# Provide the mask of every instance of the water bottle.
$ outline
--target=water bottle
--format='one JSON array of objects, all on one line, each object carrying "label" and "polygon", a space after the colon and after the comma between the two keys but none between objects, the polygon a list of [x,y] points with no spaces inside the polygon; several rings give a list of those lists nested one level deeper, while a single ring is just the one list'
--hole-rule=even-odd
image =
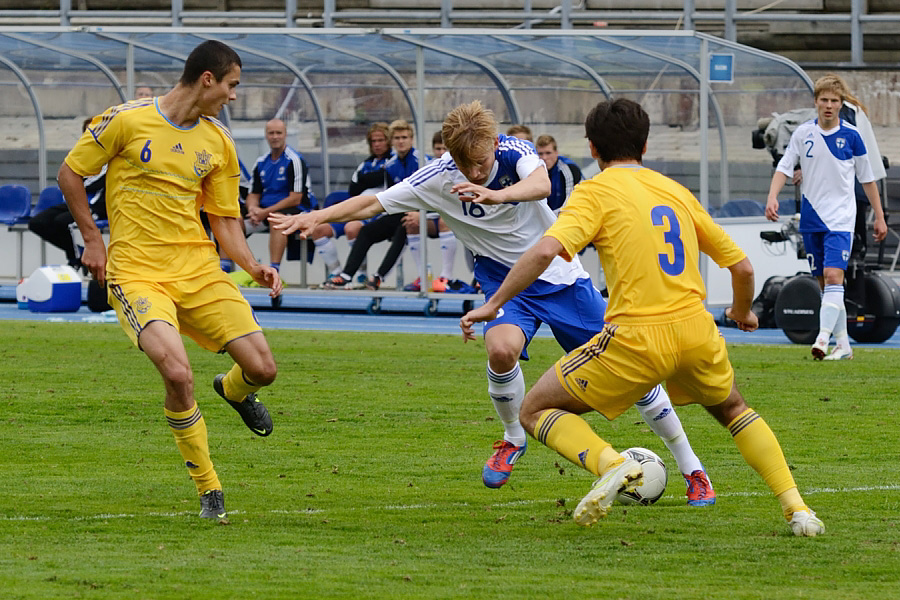
[{"label": "water bottle", "polygon": [[427,263],[426,272],[426,278],[424,290],[429,292],[432,291],[433,283],[433,274],[431,265]]}]

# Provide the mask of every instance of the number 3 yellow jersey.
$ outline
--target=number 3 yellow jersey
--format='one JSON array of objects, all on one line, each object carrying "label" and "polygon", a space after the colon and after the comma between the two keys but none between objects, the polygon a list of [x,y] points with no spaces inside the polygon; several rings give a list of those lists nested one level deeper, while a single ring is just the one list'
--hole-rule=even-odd
[{"label": "number 3 yellow jersey", "polygon": [[224,125],[212,118],[203,117],[192,127],[179,127],[170,122],[159,110],[155,99],[142,99],[112,107],[95,118],[64,161],[75,172],[83,176],[99,173],[104,164],[108,164],[106,179],[106,199],[110,225],[107,272],[112,283],[130,280],[177,281],[217,270],[219,265],[214,245],[203,228],[199,214],[201,208],[213,215],[239,217],[239,166],[233,140]]},{"label": "number 3 yellow jersey", "polygon": [[613,323],[617,317],[648,317],[668,314],[701,303],[707,294],[699,270],[699,251],[706,253],[721,267],[731,266],[745,258],[745,254],[703,208],[690,191],[671,179],[641,165],[616,165],[577,185],[555,223],[546,233],[559,241],[564,247],[564,257],[569,260],[590,242],[596,247],[608,283],[609,299],[605,320]]}]

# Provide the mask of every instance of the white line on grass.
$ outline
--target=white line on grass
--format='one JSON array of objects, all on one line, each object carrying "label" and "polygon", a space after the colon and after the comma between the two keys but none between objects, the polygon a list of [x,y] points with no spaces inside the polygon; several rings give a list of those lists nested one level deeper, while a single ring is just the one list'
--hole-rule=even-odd
[{"label": "white line on grass", "polygon": [[[177,512],[152,512],[139,514],[125,513],[113,514],[103,513],[95,515],[84,515],[65,518],[60,518],[48,515],[0,515],[0,521],[13,521],[22,522],[59,520],[76,521],[85,521],[123,519],[132,519],[140,517],[172,517],[195,516],[197,511],[181,511]],[[878,491],[893,491],[900,490],[900,483],[890,485],[867,486],[848,488],[811,488],[804,491],[804,495],[865,492]],[[308,508],[299,510],[273,509],[265,512],[269,514],[301,515],[305,514],[312,515],[326,513],[323,509]],[[433,504],[386,505],[381,510],[405,510],[432,509],[448,505],[431,503]],[[518,500],[506,502],[489,504],[491,508],[499,508],[546,503],[553,500]],[[770,492],[742,492],[716,493],[720,497],[754,497],[770,495]],[[450,504],[457,507],[481,506],[463,502]],[[233,510],[229,511],[229,515],[244,514],[248,511]],[[672,494],[663,496],[673,498],[680,496]],[[348,511],[360,510],[349,506]],[[367,507],[361,510],[372,510],[374,507]]]}]

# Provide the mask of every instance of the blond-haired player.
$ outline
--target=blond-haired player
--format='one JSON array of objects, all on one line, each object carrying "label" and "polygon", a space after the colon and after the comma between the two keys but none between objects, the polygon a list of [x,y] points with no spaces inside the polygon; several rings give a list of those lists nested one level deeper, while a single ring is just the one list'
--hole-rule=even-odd
[{"label": "blond-haired player", "polygon": [[[853,358],[847,327],[847,316],[844,301],[844,276],[852,248],[857,208],[854,182],[858,178],[875,215],[874,232],[875,241],[883,240],[887,233],[887,227],[873,171],[863,139],[858,129],[841,118],[840,113],[846,99],[859,102],[850,94],[845,82],[838,75],[830,74],[818,79],[813,87],[817,119],[802,124],[794,131],[770,183],[765,214],[772,221],[778,219],[778,194],[799,162],[803,175],[801,188],[802,198],[799,227],[812,274],[816,276],[823,292],[819,314],[820,330],[810,352],[815,360],[840,360]],[[837,341],[833,353],[827,353],[832,333]]]},{"label": "blond-haired player", "polygon": [[723,338],[703,304],[705,290],[698,267],[701,250],[731,272],[734,298],[726,314],[749,332],[759,324],[750,308],[753,296],[753,269],[744,253],[713,220],[686,188],[640,164],[649,131],[649,117],[638,104],[624,98],[598,104],[589,114],[584,125],[593,156],[603,172],[577,186],[555,224],[519,260],[487,303],[463,316],[460,323],[466,337],[473,337],[473,323],[495,319],[505,304],[530,285],[556,260],[574,261],[582,248],[593,242],[601,259],[611,294],[603,331],[559,360],[527,394],[521,412],[521,421],[530,434],[574,463],[600,477],[572,514],[577,524],[590,525],[605,515],[618,493],[641,484],[641,464],[618,453],[578,415],[594,410],[613,420],[664,380],[675,404],[700,403],[730,432],[743,457],[763,478],[778,498],[795,535],[812,536],[824,532],[824,525],[803,502],[775,436],[760,416],[747,406],[737,389]]},{"label": "blond-haired player", "polygon": [[[180,333],[186,334],[207,350],[229,353],[236,363],[227,374],[215,376],[213,387],[239,413],[247,426],[259,436],[270,435],[273,424],[265,407],[256,398],[256,392],[276,378],[276,363],[249,305],[219,265],[215,246],[206,234],[199,218],[200,208],[206,211],[213,234],[226,253],[261,285],[271,288],[274,297],[283,286],[276,270],[259,264],[250,252],[241,229],[238,199],[239,166],[233,140],[225,127],[213,117],[235,97],[241,74],[241,58],[227,45],[213,40],[201,43],[188,55],[180,81],[167,94],[111,107],[95,119],[66,158],[58,173],[59,183],[86,244],[81,261],[98,281],[108,283],[109,300],[129,338],[147,355],[162,376],[165,388],[164,414],[201,500],[201,518],[224,519],[226,515],[222,487],[210,458],[205,422],[195,401],[193,374]],[[109,252],[91,216],[81,178],[98,172],[107,163],[107,206],[110,223]]]},{"label": "blond-haired player", "polygon": [[[376,195],[353,197],[334,207],[306,215],[278,216],[275,229],[309,235],[321,221],[338,221],[368,217],[383,211],[396,214],[416,209],[439,213],[453,232],[475,255],[475,276],[487,298],[491,298],[516,260],[537,241],[555,219],[544,199],[551,189],[546,169],[530,142],[499,134],[493,114],[477,101],[459,106],[448,114],[442,126],[442,135],[449,152],[393,187]],[[504,427],[504,438],[494,443],[494,452],[482,469],[482,480],[487,487],[498,488],[507,483],[515,462],[526,452],[526,435],[518,416],[525,394],[525,381],[518,359],[528,359],[526,348],[542,323],[548,324],[561,346],[568,351],[586,342],[603,327],[605,302],[576,257],[570,263],[558,257],[546,265],[535,282],[503,304],[501,316],[484,326],[484,336],[488,359],[488,393]],[[639,405],[642,416],[672,451],[689,484],[688,502],[696,507],[714,503],[714,492],[663,389],[659,386],[647,389]]]}]

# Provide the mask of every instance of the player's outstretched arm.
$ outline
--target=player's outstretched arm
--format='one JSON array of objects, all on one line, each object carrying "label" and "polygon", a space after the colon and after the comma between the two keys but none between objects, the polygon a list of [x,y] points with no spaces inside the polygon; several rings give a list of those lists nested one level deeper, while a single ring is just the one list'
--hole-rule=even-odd
[{"label": "player's outstretched arm", "polygon": [[470,182],[457,183],[450,191],[460,195],[460,200],[490,205],[513,202],[537,201],[545,198],[551,193],[551,184],[545,167],[541,166],[533,171],[530,175],[510,186],[497,190],[492,190]]},{"label": "player's outstretched arm", "polygon": [[64,162],[58,171],[57,180],[68,207],[73,216],[83,238],[85,245],[81,258],[81,262],[91,273],[95,280],[102,285],[105,283],[105,269],[107,260],[106,249],[101,233],[94,221],[85,189],[83,177],[75,172]]},{"label": "player's outstretched arm", "polygon": [[522,255],[509,272],[498,290],[484,305],[468,312],[461,318],[460,323],[464,341],[475,340],[474,323],[493,320],[502,306],[536,280],[556,257],[563,251],[563,246],[556,238],[544,236],[538,242]]},{"label": "player's outstretched arm", "polygon": [[734,265],[728,267],[732,277],[733,297],[732,305],[725,312],[727,317],[735,321],[740,330],[751,332],[758,328],[758,319],[751,309],[754,291],[754,271],[749,259],[745,258]]},{"label": "player's outstretched arm", "polygon": [[322,223],[343,222],[366,219],[382,213],[384,209],[375,195],[360,195],[348,199],[323,209],[295,215],[286,215],[278,213],[269,215],[268,220],[273,229],[280,231],[286,235],[296,232],[304,239],[312,234],[316,227]]},{"label": "player's outstretched arm", "polygon": [[253,278],[258,284],[271,289],[270,296],[275,297],[281,293],[283,284],[277,270],[271,267],[258,263],[248,246],[239,218],[215,215],[209,213],[207,214],[211,229],[220,246],[228,256]]}]

